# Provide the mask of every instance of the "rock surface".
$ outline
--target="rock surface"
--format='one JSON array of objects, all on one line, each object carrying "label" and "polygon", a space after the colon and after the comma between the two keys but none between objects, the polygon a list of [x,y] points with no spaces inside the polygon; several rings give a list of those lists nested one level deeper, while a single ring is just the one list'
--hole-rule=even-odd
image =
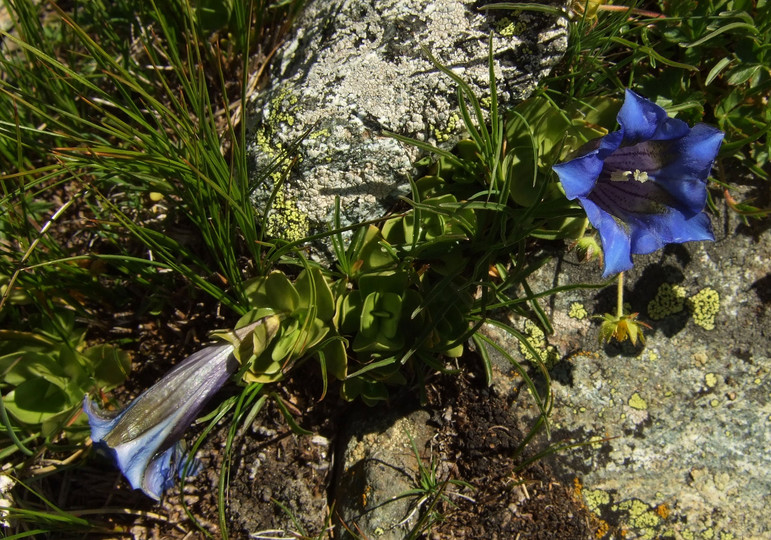
[{"label": "rock surface", "polygon": [[[771,375],[771,295],[771,236],[767,230],[747,228],[727,208],[715,222],[717,241],[673,246],[652,255],[635,257],[635,268],[627,273],[626,299],[643,320],[652,324],[645,346],[598,346],[598,322],[590,316],[614,311],[615,285],[601,291],[572,291],[543,303],[552,318],[556,334],[547,338],[530,328],[531,343],[558,359],[551,371],[555,398],[552,442],[575,441],[589,444],[555,456],[549,462],[564,482],[575,482],[588,508],[599,518],[598,531],[615,538],[770,538],[771,519],[767,510],[771,500]],[[536,290],[577,282],[597,282],[601,271],[593,264],[577,266],[568,258],[553,262],[530,285]],[[502,377],[499,384],[517,381]]]},{"label": "rock surface", "polygon": [[[499,101],[508,105],[525,98],[562,55],[567,43],[564,22],[539,13],[479,10],[475,0],[336,0],[310,2],[285,45],[279,50],[274,61],[270,87],[258,95],[251,108],[253,141],[250,146],[257,173],[268,171],[272,162],[287,152],[298,157],[290,171],[279,167],[255,193],[256,204],[263,210],[278,181],[286,176],[285,184],[275,192],[269,224],[270,233],[293,241],[319,228],[323,231],[332,220],[335,197],[341,197],[342,225],[381,217],[398,196],[409,192],[408,179],[419,151],[384,135],[385,130],[449,148],[461,133],[455,82],[431,65],[421,47],[425,47],[435,58],[464,79],[480,99],[489,98],[488,39],[492,33]],[[305,135],[295,150],[291,146]]]},{"label": "rock surface", "polygon": [[426,410],[417,410],[401,416],[393,411],[387,411],[374,420],[370,411],[362,410],[356,419],[350,419],[346,431],[343,435],[344,446],[341,453],[341,468],[335,491],[339,518],[344,525],[337,525],[336,538],[354,538],[346,533],[345,526],[369,535],[374,534],[381,540],[401,540],[416,524],[420,516],[420,509],[415,503],[420,496],[404,496],[416,488],[421,455],[429,440],[436,432],[428,426],[429,414]]}]

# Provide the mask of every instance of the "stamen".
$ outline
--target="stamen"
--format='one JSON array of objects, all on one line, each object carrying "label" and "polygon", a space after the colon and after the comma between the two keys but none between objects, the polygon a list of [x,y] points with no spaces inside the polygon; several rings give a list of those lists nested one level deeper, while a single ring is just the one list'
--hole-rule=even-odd
[{"label": "stamen", "polygon": [[630,171],[622,171],[620,170],[612,171],[610,175],[610,181],[617,182],[621,182],[628,181],[630,178],[641,183],[645,183],[649,178],[647,172],[636,169],[634,172]]},{"label": "stamen", "polygon": [[610,180],[614,182],[621,182],[629,180],[629,175],[631,175],[633,171],[623,171],[617,170],[611,172],[610,176]]}]

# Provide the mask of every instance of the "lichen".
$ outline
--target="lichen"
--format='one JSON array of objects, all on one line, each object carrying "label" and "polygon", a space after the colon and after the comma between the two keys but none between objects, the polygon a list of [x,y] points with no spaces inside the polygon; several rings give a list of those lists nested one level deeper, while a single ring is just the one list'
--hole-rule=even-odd
[{"label": "lichen", "polygon": [[584,489],[582,493],[586,506],[590,511],[596,514],[599,514],[601,507],[610,504],[611,500],[610,494],[608,492],[598,489],[593,490],[589,489]]},{"label": "lichen", "polygon": [[274,237],[282,238],[291,242],[300,240],[308,236],[309,232],[309,221],[308,216],[299,209],[294,201],[286,197],[282,188],[277,193],[267,219],[266,230],[267,234]]},{"label": "lichen", "polygon": [[709,373],[705,374],[705,382],[706,386],[710,388],[714,388],[716,386],[717,382],[717,377],[715,373]]},{"label": "lichen", "polygon": [[632,408],[638,410],[647,410],[648,406],[647,403],[637,391],[628,399],[628,405]]},{"label": "lichen", "polygon": [[718,293],[710,287],[706,287],[691,297],[687,299],[687,306],[692,315],[694,322],[698,325],[707,330],[713,330],[715,327],[715,317],[719,311],[720,305],[720,298]]},{"label": "lichen", "polygon": [[[526,320],[524,326],[527,341],[538,354],[540,360],[547,368],[551,368],[559,359],[559,355],[557,349],[553,346],[547,344],[546,337],[544,333],[536,324],[529,320]],[[532,354],[525,344],[520,341],[519,346],[520,351],[526,358],[532,362],[536,361]]]},{"label": "lichen", "polygon": [[647,308],[649,317],[654,320],[660,320],[671,315],[682,312],[685,307],[686,290],[681,286],[668,283],[664,283],[659,288],[654,299],[650,301]]},{"label": "lichen", "polygon": [[659,536],[657,530],[663,520],[658,514],[642,501],[638,499],[631,499],[615,505],[614,510],[621,512],[627,516],[626,520],[630,526],[637,530],[640,538],[651,539]]},{"label": "lichen", "polygon": [[460,120],[459,116],[454,112],[449,118],[446,125],[444,129],[434,128],[434,135],[435,139],[439,142],[445,142],[449,140],[452,134],[456,132]]},{"label": "lichen", "polygon": [[495,25],[496,30],[501,36],[506,37],[512,37],[521,34],[525,28],[525,24],[521,21],[516,23],[512,21],[506,16],[498,21]]},{"label": "lichen", "polygon": [[279,124],[284,123],[291,126],[295,123],[295,114],[293,110],[298,101],[297,96],[293,95],[288,88],[282,87],[270,100],[269,112],[267,117],[254,135],[257,147],[268,157],[274,157],[279,155],[284,151],[284,147],[280,141],[274,135],[277,133]]},{"label": "lichen", "polygon": [[582,320],[586,318],[588,314],[583,304],[579,302],[574,302],[570,304],[569,314],[568,312],[569,317],[579,320]]}]

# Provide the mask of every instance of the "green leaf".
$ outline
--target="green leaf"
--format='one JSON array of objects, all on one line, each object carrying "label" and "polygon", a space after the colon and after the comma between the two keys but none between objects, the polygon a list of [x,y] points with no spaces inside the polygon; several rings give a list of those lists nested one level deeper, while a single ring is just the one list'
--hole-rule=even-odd
[{"label": "green leaf", "polygon": [[21,422],[33,425],[37,425],[56,415],[73,407],[78,401],[73,402],[70,395],[65,389],[42,378],[33,378],[19,385],[4,397],[5,406],[9,413]]},{"label": "green leaf", "polygon": [[272,308],[277,313],[283,313],[292,314],[300,305],[300,296],[288,278],[282,272],[274,271],[267,276],[257,278],[246,283],[245,288],[245,293],[252,308]]},{"label": "green leaf", "polygon": [[347,355],[345,345],[343,339],[332,339],[319,352],[320,356],[323,355],[323,360],[326,365],[326,371],[339,380],[344,380],[347,376]]},{"label": "green leaf", "polygon": [[[335,303],[333,295],[328,283],[319,268],[311,268],[309,272],[305,270],[301,272],[296,281],[294,286],[299,296],[299,307],[306,309],[313,305],[316,310],[316,317],[324,321],[330,321],[335,313]],[[311,280],[313,281],[315,297],[311,298]]]},{"label": "green leaf", "polygon": [[93,370],[93,376],[97,385],[104,390],[110,390],[118,386],[124,382],[131,370],[131,359],[128,353],[118,348],[111,345],[104,344],[91,347],[84,351],[83,355],[87,360]]}]

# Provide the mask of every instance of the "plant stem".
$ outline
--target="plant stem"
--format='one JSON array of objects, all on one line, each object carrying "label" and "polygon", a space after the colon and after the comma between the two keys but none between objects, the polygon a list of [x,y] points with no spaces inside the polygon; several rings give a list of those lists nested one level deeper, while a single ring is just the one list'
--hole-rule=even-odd
[{"label": "plant stem", "polygon": [[620,320],[623,316],[623,306],[624,284],[624,272],[620,272],[618,275],[617,286],[617,318]]}]

